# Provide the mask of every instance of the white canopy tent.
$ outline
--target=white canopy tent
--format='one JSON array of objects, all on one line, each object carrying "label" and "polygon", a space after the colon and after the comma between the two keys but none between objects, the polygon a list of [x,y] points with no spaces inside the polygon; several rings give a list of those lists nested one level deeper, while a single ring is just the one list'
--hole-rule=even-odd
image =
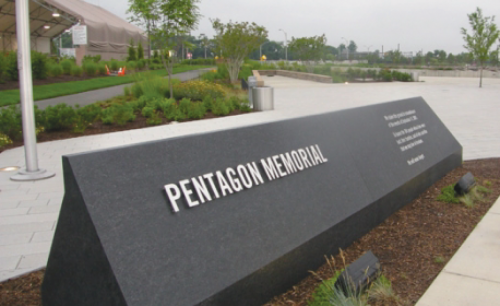
[{"label": "white canopy tent", "polygon": [[[50,53],[50,40],[76,24],[85,25],[87,29],[87,44],[78,46],[76,52],[77,61],[81,61],[85,55],[99,55],[106,60],[113,58],[118,59],[125,58],[131,38],[136,46],[141,41],[146,54],[150,54],[146,36],[143,30],[102,8],[81,0],[29,0],[31,48],[44,53]],[[0,0],[0,46],[3,51],[17,50],[15,18],[15,0]]]}]

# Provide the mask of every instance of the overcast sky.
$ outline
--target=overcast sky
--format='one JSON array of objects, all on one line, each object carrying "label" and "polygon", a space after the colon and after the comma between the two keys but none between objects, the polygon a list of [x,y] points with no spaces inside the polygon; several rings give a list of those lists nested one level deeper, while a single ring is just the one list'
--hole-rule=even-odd
[{"label": "overcast sky", "polygon": [[[284,41],[284,33],[278,30],[282,29],[287,33],[289,41],[292,37],[316,36],[325,33],[329,45],[336,46],[345,42],[342,37],[356,42],[359,51],[366,51],[370,46],[370,51],[381,50],[383,45],[384,51],[396,49],[400,43],[400,50],[404,52],[431,51],[439,49],[454,53],[464,52],[463,41],[460,31],[461,27],[469,27],[467,15],[480,6],[486,16],[500,16],[500,0],[457,0],[453,1],[437,0],[346,0],[342,1],[324,0],[295,1],[291,0],[201,0],[199,6],[202,17],[197,30],[191,34],[197,37],[201,32],[212,38],[214,33],[209,19],[218,18],[224,22],[233,21],[244,21],[255,22],[268,30],[270,40]],[[127,18],[128,0],[84,0],[90,3],[100,6],[125,19]],[[500,26],[500,19],[495,22]]]}]

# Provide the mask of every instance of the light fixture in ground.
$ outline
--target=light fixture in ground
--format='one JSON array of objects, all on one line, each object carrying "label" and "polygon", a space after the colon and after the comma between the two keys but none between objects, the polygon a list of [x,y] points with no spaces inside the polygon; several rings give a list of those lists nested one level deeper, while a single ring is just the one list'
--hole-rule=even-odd
[{"label": "light fixture in ground", "polygon": [[43,25],[44,29],[50,29],[50,25],[44,25],[44,27]]},{"label": "light fixture in ground", "polygon": [[0,168],[0,172],[5,172],[16,171],[21,168],[17,166],[8,166],[6,167]]},{"label": "light fixture in ground", "polygon": [[56,11],[52,13],[52,16],[58,18],[56,17],[60,17],[60,14]]}]

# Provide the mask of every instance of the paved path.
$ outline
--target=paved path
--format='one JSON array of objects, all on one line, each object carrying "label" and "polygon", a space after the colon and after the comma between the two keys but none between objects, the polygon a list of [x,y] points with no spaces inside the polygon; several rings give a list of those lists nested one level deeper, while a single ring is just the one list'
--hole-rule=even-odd
[{"label": "paved path", "polygon": [[[123,88],[132,84],[124,84],[115,86],[104,88],[92,91],[86,92],[65,96],[58,97],[49,99],[37,101],[35,103],[41,110],[51,105],[55,105],[63,103],[70,105],[74,105],[78,104],[82,106],[109,99],[119,95],[123,95]],[[210,69],[209,67],[208,69],[194,70],[175,74],[173,77],[174,79],[178,79],[182,82],[189,80],[198,78],[202,72]]]},{"label": "paved path", "polygon": [[[422,96],[463,146],[465,160],[493,157],[500,157],[500,79],[485,79],[483,89],[477,88],[477,79],[451,78],[420,78],[426,82],[414,83],[350,84],[323,84],[277,77],[264,77],[266,84],[275,87],[275,110],[244,115],[198,121],[127,131],[42,143],[37,146],[40,167],[56,171],[56,176],[50,179],[32,182],[14,182],[9,179],[13,172],[0,172],[0,281],[43,267],[46,263],[63,195],[63,183],[61,161],[63,155],[197,133],[238,127],[378,103],[418,96]],[[464,247],[474,251],[477,257],[471,260],[460,261],[458,265],[474,261],[492,262],[485,259],[488,255],[494,256],[495,264],[488,268],[494,277],[484,288],[500,293],[500,264],[498,260],[500,253],[499,206],[498,202],[494,208],[494,217],[485,217],[474,232],[485,227],[488,235],[479,233],[479,240],[473,238],[473,246]],[[0,153],[0,166],[24,166],[24,152],[22,147]],[[453,303],[435,303],[436,299],[431,298],[424,305],[452,305]],[[465,288],[475,277],[470,277],[460,283]],[[469,287],[481,293],[481,285]],[[438,288],[438,293],[445,293],[450,290]],[[482,281],[486,276],[476,277]]]}]

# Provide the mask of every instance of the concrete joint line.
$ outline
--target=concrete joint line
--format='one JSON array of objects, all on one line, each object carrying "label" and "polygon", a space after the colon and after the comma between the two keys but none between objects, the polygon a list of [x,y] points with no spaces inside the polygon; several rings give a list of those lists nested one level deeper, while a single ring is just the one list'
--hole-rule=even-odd
[{"label": "concrete joint line", "polygon": [[457,276],[473,279],[484,281],[496,284],[500,284],[500,282],[499,281],[495,281],[487,279],[477,277],[463,274],[458,273],[444,270],[443,269],[442,273],[445,273]]}]

